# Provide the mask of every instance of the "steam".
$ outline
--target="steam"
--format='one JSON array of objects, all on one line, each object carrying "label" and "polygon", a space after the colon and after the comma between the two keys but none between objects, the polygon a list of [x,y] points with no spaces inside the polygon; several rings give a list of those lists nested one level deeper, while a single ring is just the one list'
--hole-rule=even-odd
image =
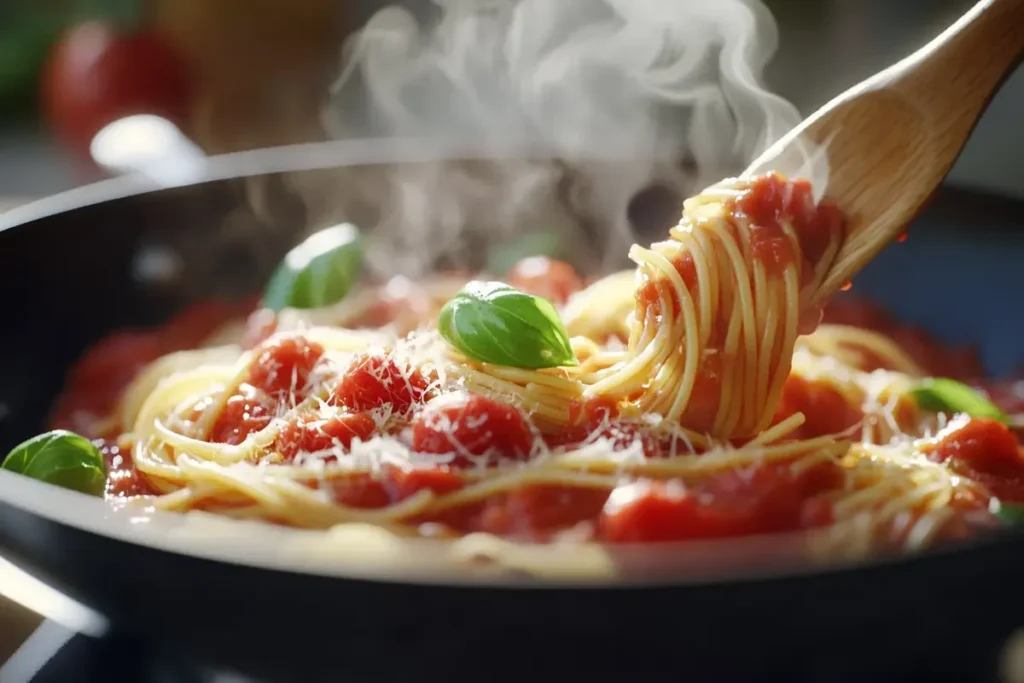
[{"label": "steam", "polygon": [[[726,176],[739,175],[748,163],[799,122],[801,117],[793,105],[764,89],[762,71],[777,48],[778,34],[770,12],[757,0],[433,0],[433,15],[420,19],[397,5],[380,10],[346,44],[341,72],[325,117],[325,126],[334,138],[377,136],[402,140],[426,138],[473,145],[483,154],[516,148],[545,149],[552,160],[503,158],[486,163],[425,164],[339,174],[361,176],[360,192],[375,194],[389,209],[375,218],[375,237],[370,254],[379,267],[416,275],[433,267],[438,257],[478,240],[511,235],[536,227],[563,231],[585,267],[620,265],[635,234],[627,216],[630,203],[638,192],[656,183],[677,190],[681,199]],[[331,193],[321,179],[314,189],[297,177],[292,183],[306,196],[321,194],[322,212],[346,210],[339,186]],[[799,164],[809,169],[812,159],[809,152]]]}]

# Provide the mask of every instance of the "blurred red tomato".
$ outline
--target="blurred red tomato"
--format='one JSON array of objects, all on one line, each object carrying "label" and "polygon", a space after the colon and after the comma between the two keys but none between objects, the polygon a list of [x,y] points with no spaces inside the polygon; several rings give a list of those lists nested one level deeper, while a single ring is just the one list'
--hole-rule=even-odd
[{"label": "blurred red tomato", "polygon": [[63,35],[53,48],[42,76],[42,100],[43,110],[58,139],[76,153],[88,159],[91,140],[105,125],[122,117],[137,114],[153,114],[166,118],[182,128],[187,118],[192,94],[192,79],[187,63],[161,34],[149,29],[121,32],[112,24],[95,21],[77,25]]}]

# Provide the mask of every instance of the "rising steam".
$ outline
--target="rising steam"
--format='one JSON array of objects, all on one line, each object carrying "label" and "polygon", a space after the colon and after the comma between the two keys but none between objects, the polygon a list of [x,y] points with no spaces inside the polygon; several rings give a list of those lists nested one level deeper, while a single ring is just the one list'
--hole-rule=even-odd
[{"label": "rising steam", "polygon": [[[633,236],[626,212],[635,194],[656,182],[688,195],[726,176],[739,174],[752,159],[801,120],[794,106],[765,89],[761,73],[777,46],[777,30],[769,11],[757,0],[433,0],[433,16],[418,18],[399,6],[381,9],[345,46],[343,71],[334,89],[325,124],[334,137],[432,138],[475,143],[483,153],[498,146],[544,147],[557,160],[495,161],[485,164],[419,165],[381,171],[363,179],[360,192],[375,192],[390,209],[376,218],[375,260],[414,275],[433,266],[436,256],[472,242],[475,231],[517,233],[536,227],[567,230],[591,266],[603,258],[620,265]],[[344,190],[319,187],[314,192],[328,199],[322,209],[337,213]],[[592,222],[589,233],[576,217]]]}]

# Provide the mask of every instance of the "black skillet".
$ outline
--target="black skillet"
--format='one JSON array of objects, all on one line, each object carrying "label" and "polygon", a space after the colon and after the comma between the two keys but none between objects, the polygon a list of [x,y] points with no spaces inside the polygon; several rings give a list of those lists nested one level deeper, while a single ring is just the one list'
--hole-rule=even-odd
[{"label": "black skillet", "polygon": [[[107,618],[127,637],[144,639],[185,657],[235,668],[271,680],[441,680],[445,678],[575,680],[604,674],[659,680],[746,680],[784,676],[789,680],[991,680],[1001,643],[1024,619],[1024,541],[1009,535],[956,549],[853,567],[764,573],[749,565],[744,575],[656,581],[647,585],[491,585],[340,578],[214,560],[105,537],[27,510],[6,495],[0,479],[0,553]],[[121,179],[70,193],[0,217],[0,289],[4,294],[0,359],[0,450],[39,431],[67,368],[86,345],[113,329],[158,323],[195,297],[236,296],[258,291],[279,256],[309,227],[303,201],[284,189],[280,172],[370,164],[385,169],[401,161],[437,165],[444,156],[423,148],[414,156],[361,143],[243,155],[213,162],[203,183],[153,190],[137,179]],[[1024,255],[1024,204],[947,187],[911,228],[908,242],[890,247],[856,282],[856,288],[948,341],[978,344],[991,371],[1009,373],[1024,359],[1020,310],[1024,281],[1011,269]],[[138,282],[138,253],[158,245],[185,255],[184,277]],[[264,210],[254,219],[245,186],[233,177],[242,174],[266,177]],[[210,238],[227,220],[252,222],[246,239],[226,242]],[[670,215],[649,204],[664,193],[653,192],[633,212],[659,229]],[[595,244],[602,226],[591,225]]]}]

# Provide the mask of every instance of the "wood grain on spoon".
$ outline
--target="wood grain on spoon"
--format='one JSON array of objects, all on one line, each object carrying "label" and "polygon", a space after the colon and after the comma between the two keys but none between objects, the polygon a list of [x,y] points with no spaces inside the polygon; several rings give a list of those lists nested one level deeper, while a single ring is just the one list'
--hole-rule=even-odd
[{"label": "wood grain on spoon", "polygon": [[788,173],[807,164],[807,142],[818,145],[829,166],[827,194],[837,201],[849,220],[847,238],[820,289],[810,299],[811,304],[820,304],[839,289],[905,228],[946,176],[993,95],[1020,60],[1024,49],[1024,0],[983,0],[941,35],[910,56],[852,88],[825,105],[751,164],[744,175],[748,176],[774,169]]}]

